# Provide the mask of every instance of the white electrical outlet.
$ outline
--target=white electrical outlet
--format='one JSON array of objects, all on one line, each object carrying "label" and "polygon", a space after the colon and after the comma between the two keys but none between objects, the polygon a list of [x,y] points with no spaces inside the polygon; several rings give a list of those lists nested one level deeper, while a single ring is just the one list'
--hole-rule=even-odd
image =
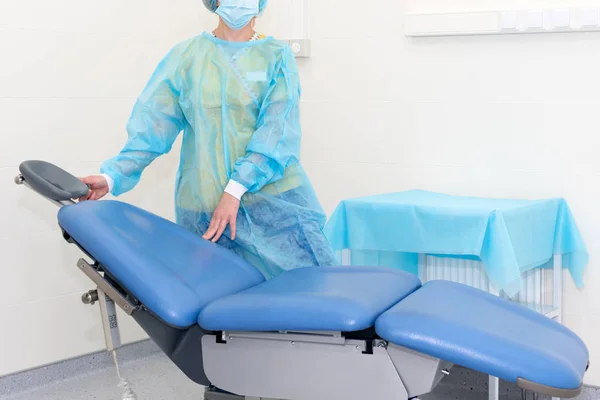
[{"label": "white electrical outlet", "polygon": [[300,58],[306,58],[310,57],[310,39],[293,39],[288,41],[289,44],[295,57]]}]

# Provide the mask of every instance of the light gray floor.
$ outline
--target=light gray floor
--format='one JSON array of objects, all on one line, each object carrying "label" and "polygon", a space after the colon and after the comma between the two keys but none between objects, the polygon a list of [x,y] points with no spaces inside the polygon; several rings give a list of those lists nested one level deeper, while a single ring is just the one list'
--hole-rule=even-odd
[{"label": "light gray floor", "polygon": [[[203,388],[193,383],[186,377],[162,354],[155,354],[139,359],[123,363],[121,367],[123,376],[129,380],[139,400],[203,400]],[[38,387],[9,395],[0,398],[6,400],[121,400],[122,391],[117,386],[118,381],[115,369],[107,366],[78,374],[74,377],[68,378]],[[443,384],[438,389],[439,394],[426,396],[423,400],[483,400],[487,398],[485,394],[447,388]]]},{"label": "light gray floor", "polygon": [[[35,380],[19,378],[11,382],[19,384],[8,395],[0,396],[2,400],[121,400],[122,390],[117,387],[118,381],[115,369],[107,362],[109,358],[98,354],[94,363],[82,368],[80,362],[78,371],[69,371],[66,376],[40,385]],[[193,383],[170,362],[162,353],[154,353],[122,363],[121,368],[122,375],[130,381],[139,400],[203,400],[203,388]],[[487,400],[486,376],[455,367],[454,373],[440,384],[434,393],[419,398],[423,400]],[[513,385],[501,384],[501,400],[520,400],[520,393]],[[599,399],[595,397],[581,397],[587,399]]]},{"label": "light gray floor", "polygon": [[[121,374],[129,380],[139,400],[203,400],[203,388],[192,382],[182,373],[164,356],[160,354],[157,354],[121,364]],[[117,387],[118,381],[114,367],[107,366],[100,369],[93,370],[89,373],[85,373],[29,390],[0,398],[5,400],[121,400],[122,390]]]}]

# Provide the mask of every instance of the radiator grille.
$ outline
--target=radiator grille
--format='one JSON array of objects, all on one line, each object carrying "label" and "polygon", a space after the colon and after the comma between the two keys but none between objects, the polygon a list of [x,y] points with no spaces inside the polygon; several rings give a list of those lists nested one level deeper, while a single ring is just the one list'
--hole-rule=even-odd
[{"label": "radiator grille", "polygon": [[[495,295],[499,295],[498,291],[494,289],[485,272],[483,265],[480,261],[456,258],[451,258],[421,255],[419,259],[419,276],[423,283],[432,280],[447,280],[457,282],[486,291]],[[522,287],[520,292],[510,300],[525,304],[532,306],[548,306],[552,305],[553,297],[553,278],[551,269],[539,268],[522,273]],[[500,297],[509,298],[503,292]]]}]

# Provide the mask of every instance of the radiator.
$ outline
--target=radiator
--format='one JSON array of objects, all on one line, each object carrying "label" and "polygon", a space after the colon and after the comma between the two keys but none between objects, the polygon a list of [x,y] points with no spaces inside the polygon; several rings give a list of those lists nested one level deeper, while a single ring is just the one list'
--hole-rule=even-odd
[{"label": "radiator", "polygon": [[[418,273],[422,283],[433,280],[448,280],[464,284],[516,302],[561,323],[562,317],[561,311],[562,301],[562,274],[561,257],[555,257],[543,268],[538,268],[522,273],[522,288],[516,296],[509,298],[504,292],[498,293],[490,282],[481,261],[450,257],[433,256],[421,254],[419,258],[419,264]],[[345,249],[340,252],[341,259],[343,265],[351,265],[351,250]]]},{"label": "radiator", "polygon": [[552,268],[539,268],[528,271],[522,274],[522,289],[515,297],[509,298],[503,291],[500,295],[490,282],[480,261],[456,258],[451,258],[423,255],[419,256],[419,277],[423,283],[433,280],[448,280],[464,284],[508,299],[519,303],[538,312],[553,318],[558,316],[558,309],[554,305],[555,300],[554,291],[554,272]]}]

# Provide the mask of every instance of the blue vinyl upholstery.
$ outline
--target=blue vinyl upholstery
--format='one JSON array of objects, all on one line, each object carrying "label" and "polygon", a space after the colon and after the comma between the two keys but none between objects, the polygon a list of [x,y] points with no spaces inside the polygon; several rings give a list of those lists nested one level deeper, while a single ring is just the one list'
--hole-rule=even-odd
[{"label": "blue vinyl upholstery", "polygon": [[540,384],[563,389],[576,389],[581,385],[589,357],[585,344],[572,332],[555,321],[522,306],[473,288],[448,281],[431,281],[380,317],[376,323],[376,331],[383,338],[395,344],[512,382],[521,378]]},{"label": "blue vinyl upholstery", "polygon": [[289,271],[262,284],[239,293],[216,300],[204,309],[199,318],[200,327],[209,330],[266,331],[340,331],[349,332],[362,330],[372,327],[377,317],[421,286],[420,280],[412,274],[388,268],[362,267],[311,267]]},{"label": "blue vinyl upholstery", "polygon": [[199,313],[211,301],[256,285],[264,281],[263,275],[240,257],[163,218],[126,203],[111,201],[89,201],[61,208],[58,214],[58,221],[63,230],[89,254],[103,266],[114,278],[158,317],[173,327],[185,328],[196,324]]},{"label": "blue vinyl upholstery", "polygon": [[61,208],[58,215],[59,224],[65,232],[149,310],[168,325],[179,328],[189,328],[197,323],[208,331],[332,331],[353,332],[375,327],[378,335],[391,343],[513,382],[520,378],[539,384],[562,389],[577,389],[581,384],[589,357],[585,344],[570,330],[546,317],[524,307],[468,286],[446,281],[433,281],[423,285],[415,275],[395,269],[378,267],[317,267],[293,269],[265,282],[262,274],[240,257],[160,217],[128,204],[114,201],[89,201]]}]

